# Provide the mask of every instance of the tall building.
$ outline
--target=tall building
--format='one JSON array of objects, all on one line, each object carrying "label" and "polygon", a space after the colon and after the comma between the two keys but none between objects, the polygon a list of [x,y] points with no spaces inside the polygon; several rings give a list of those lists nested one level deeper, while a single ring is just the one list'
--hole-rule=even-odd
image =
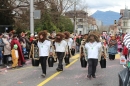
[{"label": "tall building", "polygon": [[120,18],[119,23],[121,26],[121,28],[124,33],[129,32],[130,32],[130,9],[129,9],[126,7],[125,9],[121,9],[120,12],[121,17]]}]

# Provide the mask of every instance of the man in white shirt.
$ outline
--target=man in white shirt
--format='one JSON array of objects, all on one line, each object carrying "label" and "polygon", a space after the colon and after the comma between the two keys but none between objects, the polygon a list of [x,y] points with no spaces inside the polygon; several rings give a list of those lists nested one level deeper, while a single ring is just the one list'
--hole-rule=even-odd
[{"label": "man in white shirt", "polygon": [[55,48],[58,60],[59,61],[58,66],[56,70],[59,71],[63,71],[63,63],[62,65],[63,61],[63,60],[66,50],[67,43],[64,39],[63,41],[64,35],[62,33],[58,33],[56,36],[55,43]]},{"label": "man in white shirt", "polygon": [[98,37],[96,35],[92,34],[91,33],[88,37],[87,42],[85,45],[85,47],[87,51],[88,66],[88,75],[87,76],[90,80],[92,75],[93,78],[96,78],[95,74],[96,70],[96,67],[98,63],[98,58],[101,58],[99,56],[100,52],[99,51],[101,48],[101,43],[99,41]]},{"label": "man in white shirt", "polygon": [[39,36],[38,44],[37,44],[39,49],[39,53],[40,61],[43,75],[42,73],[43,78],[44,77],[46,76],[46,69],[47,69],[46,65],[47,63],[46,62],[48,61],[46,61],[48,57],[50,52],[49,52],[51,44],[51,42],[47,40],[46,41],[47,36],[47,32],[45,31],[41,31],[40,33],[39,31],[38,38]]}]

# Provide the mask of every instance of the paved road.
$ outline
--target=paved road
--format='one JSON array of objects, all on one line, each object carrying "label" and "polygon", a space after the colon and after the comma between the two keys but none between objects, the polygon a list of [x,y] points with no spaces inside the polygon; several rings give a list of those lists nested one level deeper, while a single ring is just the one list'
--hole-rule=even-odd
[{"label": "paved road", "polygon": [[97,78],[91,80],[87,79],[87,68],[81,68],[79,59],[76,57],[80,57],[77,55],[71,59],[71,64],[67,66],[64,66],[64,71],[62,72],[58,72],[56,71],[57,65],[57,63],[54,64],[54,67],[50,68],[48,66],[47,70],[47,74],[46,78],[42,78],[41,75],[42,71],[40,67],[32,67],[31,64],[29,64],[22,68],[11,70],[1,69],[2,72],[0,72],[0,86],[118,86],[118,72],[122,70],[123,69],[122,65],[119,64],[119,55],[115,56],[118,58],[116,60],[112,61],[107,60],[107,68],[103,69],[100,68],[100,65],[97,66],[97,70],[96,74]]}]

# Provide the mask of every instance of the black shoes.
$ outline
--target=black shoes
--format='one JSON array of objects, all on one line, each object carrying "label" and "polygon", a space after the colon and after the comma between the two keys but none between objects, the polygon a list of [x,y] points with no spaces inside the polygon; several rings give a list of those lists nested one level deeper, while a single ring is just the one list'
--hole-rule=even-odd
[{"label": "black shoes", "polygon": [[[87,75],[87,78],[90,79],[91,79],[91,75]],[[94,75],[92,75],[92,78],[96,78],[96,76]]]},{"label": "black shoes", "polygon": [[40,75],[44,78],[45,78],[45,74]]},{"label": "black shoes", "polygon": [[94,78],[96,78],[96,76],[91,76]]},{"label": "black shoes", "polygon": [[88,77],[86,78],[91,79],[91,76],[89,75],[86,76]]},{"label": "black shoes", "polygon": [[55,69],[58,71],[63,71],[63,69],[59,68]]},{"label": "black shoes", "polygon": [[71,63],[66,63],[66,66],[69,64]]}]

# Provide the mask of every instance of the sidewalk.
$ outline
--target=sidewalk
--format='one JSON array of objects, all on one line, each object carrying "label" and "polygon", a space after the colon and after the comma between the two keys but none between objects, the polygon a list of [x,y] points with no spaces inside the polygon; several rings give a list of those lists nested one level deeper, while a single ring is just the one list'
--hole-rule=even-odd
[{"label": "sidewalk", "polygon": [[[7,70],[10,70],[12,64],[11,64],[8,66],[9,68],[2,66],[4,65],[0,66],[0,72]],[[26,67],[31,64],[31,59],[27,59],[26,62],[25,66],[24,64],[23,67],[17,67],[20,68]]]}]

